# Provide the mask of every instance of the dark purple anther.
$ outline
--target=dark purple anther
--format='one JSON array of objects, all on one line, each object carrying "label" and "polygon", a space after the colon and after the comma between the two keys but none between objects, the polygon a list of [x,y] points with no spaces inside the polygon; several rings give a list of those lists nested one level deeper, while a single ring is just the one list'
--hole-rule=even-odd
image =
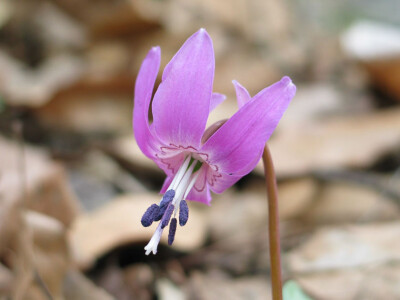
[{"label": "dark purple anther", "polygon": [[172,214],[174,210],[174,206],[173,204],[169,204],[161,220],[161,227],[162,229],[169,225],[168,224],[170,220]]},{"label": "dark purple anther", "polygon": [[160,207],[167,206],[173,199],[175,195],[175,191],[173,190],[168,190],[163,196],[162,200],[160,204]]},{"label": "dark purple anther", "polygon": [[180,226],[184,226],[187,223],[189,215],[189,209],[187,204],[185,200],[182,200],[180,203],[179,220],[179,222]]},{"label": "dark purple anther", "polygon": [[159,209],[158,205],[156,204],[152,204],[146,211],[142,217],[141,222],[141,224],[145,227],[146,227],[150,226],[158,215]]},{"label": "dark purple anther", "polygon": [[177,219],[175,218],[174,217],[171,221],[169,228],[168,241],[168,245],[172,245],[173,241],[174,241],[177,225]]},{"label": "dark purple anther", "polygon": [[157,216],[156,216],[154,220],[157,221],[161,220],[161,219],[165,212],[168,206],[168,205],[173,199],[175,195],[175,191],[173,190],[168,190],[164,195],[161,201],[160,205],[160,209]]}]

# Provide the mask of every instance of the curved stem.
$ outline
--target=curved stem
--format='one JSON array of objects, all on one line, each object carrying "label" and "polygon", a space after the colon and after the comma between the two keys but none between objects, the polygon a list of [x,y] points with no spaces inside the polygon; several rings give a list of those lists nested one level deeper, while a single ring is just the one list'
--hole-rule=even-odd
[{"label": "curved stem", "polygon": [[282,300],[282,285],[281,266],[280,245],[279,222],[278,198],[276,177],[269,147],[266,144],[263,155],[263,162],[264,168],[268,199],[269,221],[269,235],[270,257],[271,280],[272,286],[272,300]]}]

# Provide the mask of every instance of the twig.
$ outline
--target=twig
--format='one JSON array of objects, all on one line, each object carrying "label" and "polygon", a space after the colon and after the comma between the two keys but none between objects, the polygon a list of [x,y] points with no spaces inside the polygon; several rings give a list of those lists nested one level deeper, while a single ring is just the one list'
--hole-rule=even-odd
[{"label": "twig", "polygon": [[34,271],[35,280],[38,284],[40,288],[48,300],[53,300],[53,298],[47,286],[41,277],[37,270]]},{"label": "twig", "polygon": [[279,223],[278,196],[276,178],[270,150],[266,144],[263,155],[263,161],[265,176],[268,200],[269,220],[269,234],[270,256],[271,275],[272,291],[272,300],[282,300],[282,287],[281,264],[280,246]]},{"label": "twig", "polygon": [[25,210],[26,207],[26,203],[28,202],[27,179],[26,177],[25,150],[23,132],[23,125],[21,121],[17,120],[12,124],[16,142],[17,141],[20,158],[18,161],[18,171],[21,177],[21,186],[23,201],[22,205]]},{"label": "twig", "polygon": [[[23,125],[21,121],[15,121],[13,124],[13,129],[15,136],[15,138],[19,146],[20,154],[19,166],[18,166],[21,177],[21,188],[23,193],[22,210],[26,210],[29,202],[29,198],[27,176],[26,163],[25,146],[23,134]],[[28,238],[22,239],[21,247],[27,261],[29,265],[34,265],[33,264],[33,254],[32,245],[33,241],[31,235],[28,243]],[[35,270],[33,266],[30,266],[33,268],[34,278],[38,284],[43,293],[47,298],[49,300],[54,300],[50,292],[45,283],[40,276],[37,270]],[[16,291],[17,299],[22,299],[23,295],[27,288]],[[24,246],[22,243],[26,243]]]}]

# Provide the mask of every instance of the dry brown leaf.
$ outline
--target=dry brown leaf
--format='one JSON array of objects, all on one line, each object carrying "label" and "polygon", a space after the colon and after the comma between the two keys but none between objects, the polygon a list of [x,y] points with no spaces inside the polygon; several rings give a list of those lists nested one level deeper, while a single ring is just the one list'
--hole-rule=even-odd
[{"label": "dry brown leaf", "polygon": [[[286,220],[298,217],[304,214],[312,204],[319,190],[319,185],[314,179],[307,177],[280,182],[278,184],[279,206],[280,220]],[[246,186],[241,192],[240,194],[234,195],[229,195],[227,198],[231,197],[235,199],[243,199],[244,203],[238,205],[251,205],[252,200],[248,203],[248,199],[257,199],[258,203],[255,207],[259,206],[260,216],[264,216],[258,220],[267,220],[267,203],[268,203],[265,183],[264,179],[249,181]],[[260,214],[263,210],[264,215]],[[218,208],[218,203],[216,203],[216,204]]]},{"label": "dry brown leaf", "polygon": [[[1,284],[8,282],[7,291],[0,285],[0,296],[5,292],[13,297],[13,299],[42,300],[48,299],[46,295],[47,291],[54,299],[112,299],[99,289],[93,286],[86,278],[74,271],[66,272],[70,267],[70,263],[69,246],[67,245],[66,232],[64,225],[57,220],[42,214],[32,211],[27,211],[23,213],[19,209],[19,216],[23,215],[19,224],[18,230],[13,233],[15,238],[7,244],[2,244],[9,252],[3,257],[12,270],[7,272],[3,266],[0,279]],[[18,221],[14,219],[13,222]],[[41,280],[43,284],[39,283]]]},{"label": "dry brown leaf", "polygon": [[[0,202],[0,214],[6,213],[10,207],[24,203],[26,207],[40,212],[56,218],[66,225],[70,224],[73,219],[79,211],[79,204],[69,188],[64,170],[62,166],[50,160],[48,153],[42,149],[29,146],[24,146],[24,156],[21,147],[16,143],[0,137],[0,145],[2,158],[0,162],[0,173],[2,174],[0,182],[0,192],[3,197],[2,202]],[[26,178],[26,187],[23,186],[24,178]],[[0,223],[0,232],[2,227]],[[24,190],[26,188],[26,196]],[[6,219],[3,216],[2,220]]]},{"label": "dry brown leaf", "polygon": [[400,88],[399,84],[400,76],[400,29],[387,23],[381,22],[361,20],[352,25],[342,36],[342,46],[348,56],[358,61],[363,68],[367,71],[373,84],[379,87],[385,93],[393,96],[395,99],[400,100]]},{"label": "dry brown leaf", "polygon": [[[75,88],[59,94],[48,103],[37,109],[35,113],[43,126],[53,129],[66,130],[88,134],[95,133],[103,133],[128,132],[132,130],[130,125],[132,116],[131,108],[132,102],[131,96],[124,92],[118,91],[119,88],[105,87],[101,82],[99,85],[95,84],[90,87]],[[125,81],[123,77],[118,84]],[[115,76],[112,80],[119,80]],[[131,86],[132,77],[129,80]],[[113,84],[111,81],[106,84]]]},{"label": "dry brown leaf", "polygon": [[313,179],[309,178],[303,178],[296,180],[282,183],[278,185],[279,201],[279,213],[281,220],[285,220],[303,215],[312,205],[314,199],[318,192],[319,188],[318,184]]},{"label": "dry brown leaf", "polygon": [[1,202],[0,211],[0,256],[2,260],[10,269],[12,278],[7,292],[11,298],[22,299],[27,293],[33,279],[34,270],[32,252],[32,234],[27,227],[23,217],[23,207],[21,202],[7,200],[1,194],[0,198]]},{"label": "dry brown leaf", "polygon": [[373,265],[400,261],[400,243],[398,237],[400,233],[400,222],[388,222],[386,223],[372,223],[364,225],[352,225],[333,228],[326,228],[318,229],[309,240],[289,253],[285,259],[288,267],[291,272],[305,272],[329,270],[336,270],[344,268],[348,268]]},{"label": "dry brown leaf", "polygon": [[37,273],[45,284],[48,290],[54,299],[62,299],[62,286],[65,275],[70,264],[69,251],[67,243],[66,232],[64,225],[55,219],[39,213],[31,211],[25,213],[25,218],[26,226],[32,231],[32,243],[33,265]]},{"label": "dry brown leaf", "polygon": [[[304,290],[315,299],[334,300],[349,300],[358,299],[358,295],[365,285],[365,274],[362,270],[354,269],[342,270],[327,272],[320,272],[311,274],[307,274],[295,277],[297,282],[301,285]],[[377,300],[381,298],[373,298]]]},{"label": "dry brown leaf", "polygon": [[2,264],[0,264],[0,296],[10,296],[11,292],[13,277],[11,270],[10,270]]},{"label": "dry brown leaf", "polygon": [[127,193],[143,193],[147,191],[147,190],[137,179],[127,172],[118,164],[112,159],[110,157],[99,151],[94,150],[87,154],[86,159],[80,166],[80,170],[86,173],[91,177],[96,178],[103,182],[111,183],[119,189]]},{"label": "dry brown leaf", "polygon": [[150,172],[162,174],[163,173],[153,161],[145,156],[140,149],[135,140],[132,134],[128,135],[128,136],[115,139],[115,140],[108,150],[110,154],[120,160],[124,161],[128,165],[139,170],[145,170],[146,172]]},{"label": "dry brown leaf", "polygon": [[[214,87],[215,91],[234,96],[234,87],[231,80],[236,80],[249,90],[250,94],[253,96],[264,88],[283,77],[278,68],[270,61],[266,59],[261,55],[256,53],[251,53],[251,50],[243,47],[236,47],[221,55],[220,59],[217,58],[216,71],[214,81]],[[233,97],[232,102],[234,103],[237,98]]]},{"label": "dry brown leaf", "polygon": [[146,19],[140,14],[136,10],[129,1],[121,0],[111,2],[109,1],[100,1],[96,3],[95,10],[92,2],[87,0],[83,1],[55,0],[55,2],[78,19],[85,24],[92,36],[99,38],[121,36],[125,36],[134,33],[151,29],[157,26],[156,22]]},{"label": "dry brown leaf", "polygon": [[109,262],[102,270],[101,274],[97,275],[95,280],[96,284],[100,286],[113,296],[118,299],[130,299],[133,295],[130,294],[130,290],[127,284],[124,280],[123,272],[119,266],[113,262]]},{"label": "dry brown leaf", "polygon": [[0,27],[4,26],[11,18],[13,9],[14,9],[13,2],[9,1],[2,1],[0,4]]},{"label": "dry brown leaf", "polygon": [[154,29],[158,27],[158,23],[151,21],[140,16],[131,6],[128,1],[120,1],[119,5],[111,5],[104,7],[104,11],[97,10],[97,15],[93,15],[90,21],[89,28],[92,35],[96,38],[119,36],[127,35]]},{"label": "dry brown leaf", "polygon": [[155,279],[154,273],[149,265],[145,264],[138,263],[128,267],[123,270],[124,281],[129,290],[131,294],[136,296],[138,300],[139,299],[151,299],[152,295],[151,291],[153,283]]},{"label": "dry brown leaf", "polygon": [[170,280],[164,278],[162,279],[158,279],[156,283],[156,288],[158,297],[161,299],[167,299],[182,300],[186,299],[186,298],[182,290],[171,282]]},{"label": "dry brown leaf", "polygon": [[368,268],[346,269],[328,272],[319,272],[310,274],[306,274],[296,277],[296,281],[311,295],[316,299],[337,300],[368,299],[368,300],[379,299],[398,299],[400,296],[400,289],[398,283],[400,279],[400,269],[398,264],[388,264],[390,265],[374,266]]},{"label": "dry brown leaf", "polygon": [[[101,41],[92,43],[85,53],[88,63],[88,73],[94,82],[95,78],[99,81],[125,73],[131,74],[131,61],[135,59],[134,54],[129,44],[125,41],[108,41]],[[131,89],[133,89],[133,75],[132,73],[131,84]]]},{"label": "dry brown leaf", "polygon": [[400,299],[400,288],[398,283],[400,282],[400,268],[398,264],[394,264],[390,263],[388,265],[370,269],[366,270],[366,277],[362,284],[362,288],[358,294],[359,298],[367,300],[382,299]]},{"label": "dry brown leaf", "polygon": [[308,220],[325,223],[326,222],[353,222],[380,221],[393,219],[397,219],[400,215],[400,209],[398,204],[394,203],[394,201],[383,195],[382,191],[377,190],[369,186],[346,183],[330,183],[321,188],[316,201],[309,209],[305,215]]},{"label": "dry brown leaf", "polygon": [[[54,299],[62,299],[61,290],[64,277],[69,264],[69,256],[66,241],[65,227],[61,222],[45,215],[32,211],[28,211],[24,212],[22,207],[18,205],[18,209],[12,220],[8,219],[8,224],[5,225],[12,237],[2,241],[2,246],[4,250],[1,254],[3,259],[11,269],[11,283],[8,291],[12,296],[13,299],[46,299],[46,294],[42,286],[39,281],[43,282],[48,292],[52,295]],[[15,230],[15,224],[19,227]]]},{"label": "dry brown leaf", "polygon": [[259,276],[252,276],[235,279],[230,278],[225,274],[218,272],[210,272],[206,274],[198,272],[193,272],[187,284],[184,288],[188,299],[202,299],[207,300],[226,299],[239,300],[246,299],[265,300],[270,299],[270,288],[268,278]]},{"label": "dry brown leaf", "polygon": [[352,116],[373,111],[372,110],[371,104],[362,97],[355,98],[351,91],[346,90],[329,82],[317,82],[319,83],[303,84],[297,85],[297,89],[295,97],[291,102],[288,108],[285,112],[279,124],[279,130],[284,131],[287,127],[290,131],[290,127],[297,126],[303,123],[309,123],[312,121],[323,121],[335,119],[339,116]]},{"label": "dry brown leaf", "polygon": [[136,75],[145,57],[152,47],[156,46],[160,46],[161,50],[161,56],[160,69],[158,75],[158,79],[161,80],[161,73],[164,68],[181,46],[188,37],[188,35],[179,35],[169,32],[162,28],[158,28],[158,29],[150,31],[142,32],[136,35],[130,46],[129,52],[130,58],[133,62],[132,70]]},{"label": "dry brown leaf", "polygon": [[217,240],[222,239],[238,237],[242,234],[250,233],[255,231],[255,229],[266,224],[268,217],[268,204],[265,193],[260,193],[256,190],[249,190],[239,193],[235,193],[233,188],[220,195],[213,195],[212,208],[208,211],[211,230],[213,238]]},{"label": "dry brown leaf", "polygon": [[400,99],[400,89],[399,85],[400,77],[400,57],[389,59],[382,61],[372,61],[369,63],[364,63],[362,64],[365,68],[369,74],[372,82],[382,90],[385,94],[390,95],[395,99],[398,100]]},{"label": "dry brown leaf", "polygon": [[279,43],[289,37],[289,27],[291,20],[288,10],[285,4],[279,1],[270,1],[266,2],[239,0],[233,2],[228,0],[218,1],[207,0],[203,1],[198,0],[190,2],[179,0],[165,2],[131,1],[133,6],[144,15],[163,23],[167,30],[175,33],[186,33],[195,31],[206,24],[210,27],[216,23],[219,27],[239,32],[253,41],[265,41]]},{"label": "dry brown leaf", "polygon": [[69,16],[66,12],[50,2],[42,2],[38,1],[35,11],[32,15],[35,25],[37,25],[40,37],[42,38],[48,49],[47,50],[51,49],[54,52],[67,49],[81,49],[87,45],[87,35],[86,28],[79,22]]},{"label": "dry brown leaf", "polygon": [[[298,175],[316,170],[341,169],[348,167],[365,167],[372,164],[384,155],[396,149],[400,143],[400,109],[392,109],[363,115],[333,119],[326,121],[304,123],[277,133],[269,142],[276,171],[278,176]],[[262,165],[257,165],[257,171],[262,173]]]},{"label": "dry brown leaf", "polygon": [[25,105],[35,107],[39,106],[43,104],[61,89],[67,88],[81,76],[85,68],[85,65],[80,58],[67,54],[61,54],[49,58],[41,64],[40,68],[34,70],[30,70],[25,66],[4,52],[0,50],[0,90],[4,96],[5,101],[11,105]]},{"label": "dry brown leaf", "polygon": [[115,299],[107,293],[102,289],[95,286],[92,282],[79,272],[75,270],[69,270],[66,275],[64,280],[63,287],[63,295],[66,300],[110,300]]},{"label": "dry brown leaf", "polygon": [[[210,223],[211,245],[207,248],[199,251],[187,259],[187,264],[198,266],[209,265],[226,270],[233,274],[242,274],[252,268],[261,255],[268,253],[267,244],[268,203],[266,199],[265,191],[260,191],[253,189],[245,189],[239,193],[232,188],[220,195],[213,195],[212,205],[208,213],[208,219]],[[263,263],[257,264],[257,269],[268,269],[268,258]]]},{"label": "dry brown leaf", "polygon": [[[133,242],[146,244],[151,237],[155,229],[155,225],[148,228],[142,227],[140,221],[143,214],[148,207],[153,203],[158,203],[160,199],[160,195],[156,194],[137,194],[122,196],[105,205],[96,211],[87,214],[83,214],[77,218],[71,230],[70,235],[71,244],[74,250],[75,260],[78,265],[83,268],[89,267],[97,258],[116,247]],[[190,219],[186,226],[178,228],[173,246],[172,247],[181,251],[189,251],[197,248],[204,242],[207,226],[203,214],[201,210],[196,209],[196,203],[190,203]],[[160,243],[166,244],[167,240],[167,236],[165,231]]]}]

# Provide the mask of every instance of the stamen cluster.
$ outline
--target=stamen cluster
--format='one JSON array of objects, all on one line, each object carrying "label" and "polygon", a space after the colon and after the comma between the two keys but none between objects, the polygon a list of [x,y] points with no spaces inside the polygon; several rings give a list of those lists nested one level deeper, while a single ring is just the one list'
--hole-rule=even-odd
[{"label": "stamen cluster", "polygon": [[194,159],[189,155],[184,162],[176,174],[167,191],[163,196],[159,204],[152,204],[146,211],[142,217],[141,222],[144,227],[149,227],[154,221],[160,221],[160,222],[152,238],[145,248],[147,255],[151,253],[156,254],[158,245],[164,228],[169,225],[168,244],[171,246],[174,240],[177,227],[177,222],[176,215],[179,209],[179,225],[183,226],[187,223],[189,216],[189,209],[187,203],[184,199],[186,198],[193,186],[198,176],[196,168],[199,168],[200,162]]}]

